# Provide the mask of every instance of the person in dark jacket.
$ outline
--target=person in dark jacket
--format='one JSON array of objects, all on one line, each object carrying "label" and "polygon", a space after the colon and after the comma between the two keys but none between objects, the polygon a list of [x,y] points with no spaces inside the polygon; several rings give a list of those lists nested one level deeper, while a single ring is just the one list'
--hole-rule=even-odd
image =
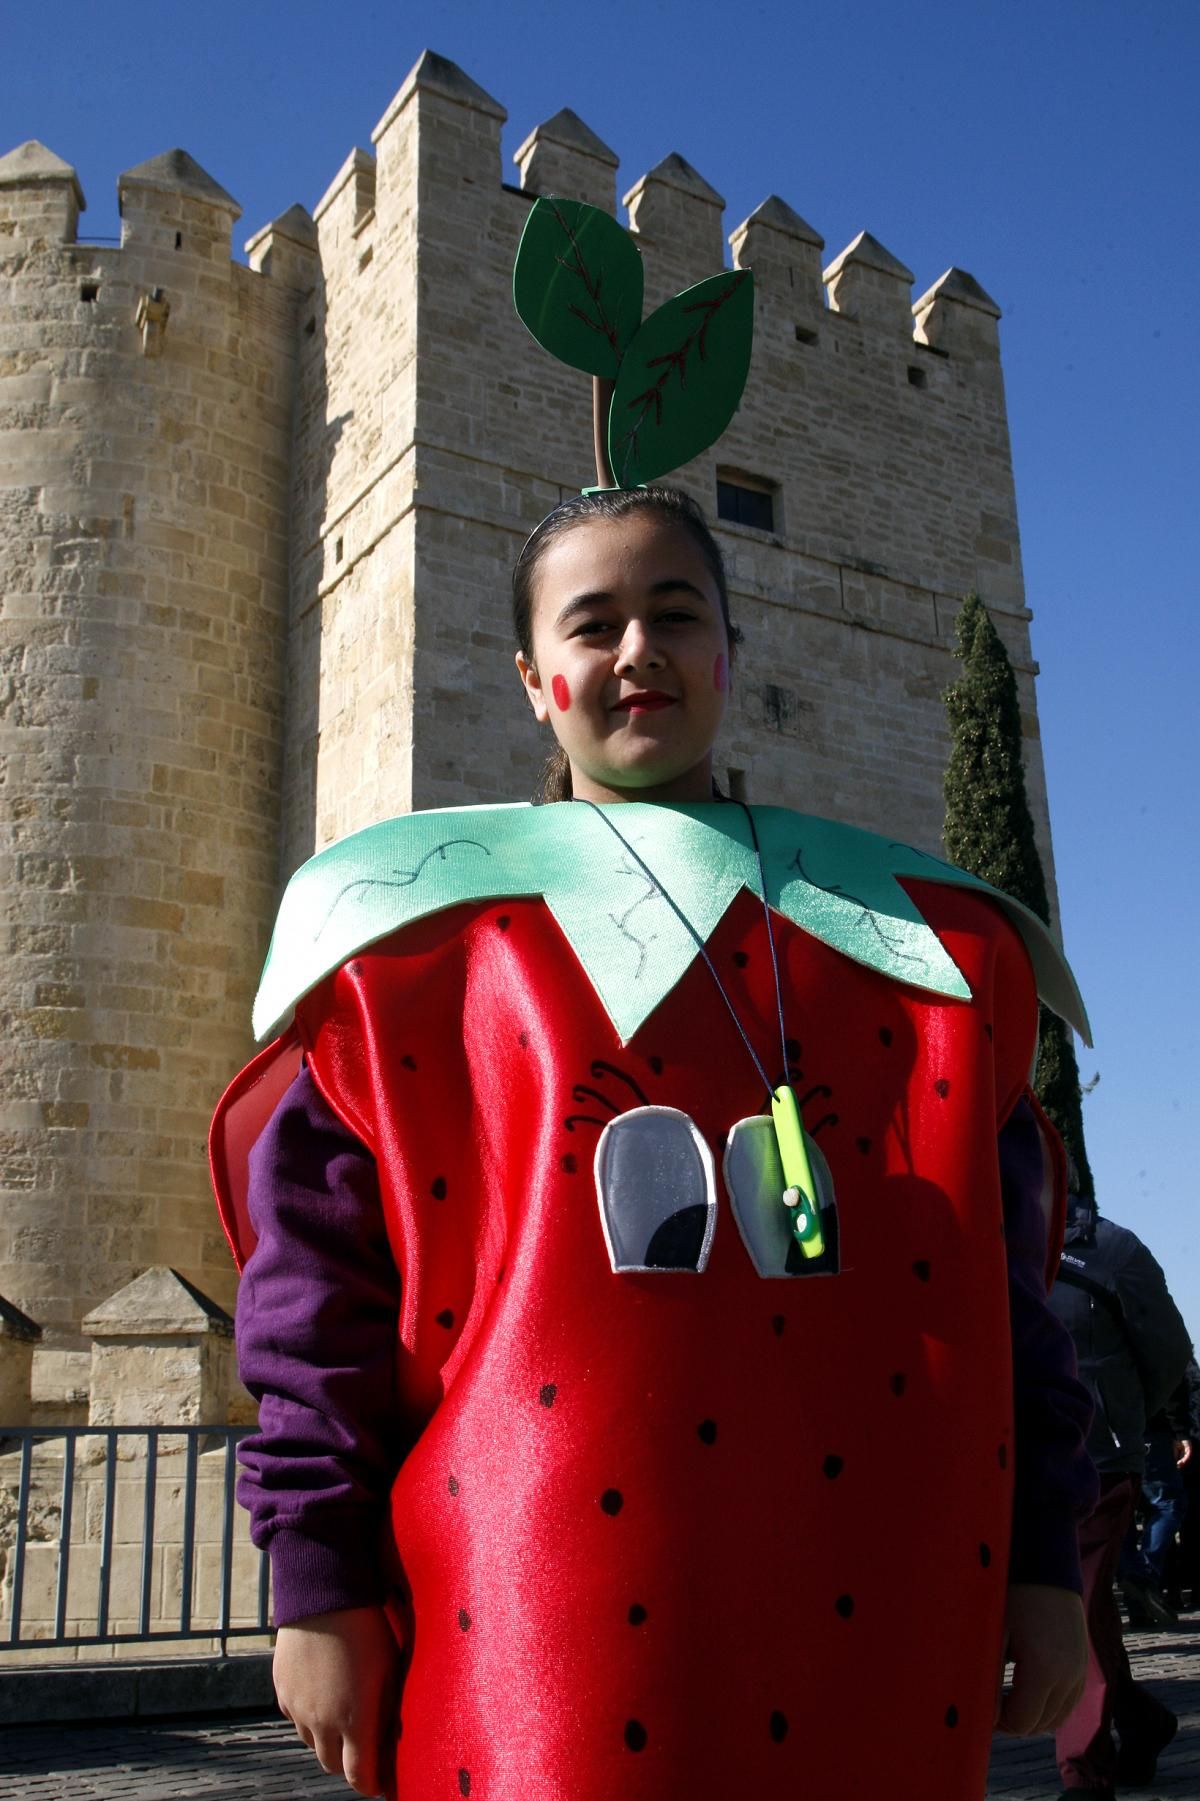
[{"label": "person in dark jacket", "polygon": [[[1175,1716],[1132,1678],[1112,1589],[1121,1546],[1132,1519],[1143,1470],[1147,1425],[1182,1378],[1192,1351],[1189,1336],[1157,1260],[1133,1232],[1099,1216],[1094,1206],[1072,1192],[1058,1280],[1051,1294],[1051,1306],[1074,1340],[1081,1379],[1091,1394],[1095,1410],[1088,1448],[1101,1476],[1100,1499],[1079,1530],[1091,1655],[1085,1695],[1056,1733],[1056,1754],[1065,1796],[1110,1801],[1119,1784],[1137,1785],[1151,1781],[1159,1753],[1176,1733]],[[1118,1750],[1111,1735],[1114,1726],[1121,1742]]]}]

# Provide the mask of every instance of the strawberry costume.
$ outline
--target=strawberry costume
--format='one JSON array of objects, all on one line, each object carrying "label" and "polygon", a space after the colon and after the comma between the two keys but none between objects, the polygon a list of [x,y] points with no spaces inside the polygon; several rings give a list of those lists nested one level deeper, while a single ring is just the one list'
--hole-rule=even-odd
[{"label": "strawberry costume", "polygon": [[[724,1801],[736,1794],[807,1794],[831,1801],[875,1794],[884,1747],[889,1796],[976,1801],[985,1784],[1016,1492],[1012,1576],[1073,1586],[1072,1514],[1086,1499],[1078,1396],[1042,1299],[1060,1228],[1037,1208],[1042,1153],[1025,1092],[1036,1036],[1036,992],[1083,1024],[1071,978],[1040,923],[985,885],[907,847],[779,809],[754,809],[782,981],[789,1073],[820,1156],[825,1255],[806,1263],[783,1235],[763,1088],[729,1008],[773,1071],[781,1056],[763,897],[741,810],[724,804],[609,808],[661,885],[657,893],[589,809],[569,804],[419,814],[359,833],[306,864],[285,898],[255,1017],[269,1047],[229,1089],[213,1127],[213,1168],[223,1219],[255,1300],[249,1380],[265,1397],[262,1435],[248,1446],[244,1493],[286,1588],[369,1564],[406,1659],[395,1795],[518,1801]],[[254,1361],[267,1337],[248,1198],[280,1179],[248,1156],[298,1077],[301,1060],[352,1190],[373,1171],[395,1290],[370,1296],[392,1353],[359,1382],[339,1374],[340,1419],[324,1509],[286,1469],[304,1449],[271,1440],[269,1390]],[[997,1134],[1034,1146],[1023,1211],[1002,1193]],[[336,1307],[338,1286],[316,1259],[299,1280]],[[666,901],[669,894],[701,932],[721,989]],[[1029,1534],[1019,1491],[1039,1484],[1042,1531]],[[364,1452],[355,1407],[379,1422]]]}]

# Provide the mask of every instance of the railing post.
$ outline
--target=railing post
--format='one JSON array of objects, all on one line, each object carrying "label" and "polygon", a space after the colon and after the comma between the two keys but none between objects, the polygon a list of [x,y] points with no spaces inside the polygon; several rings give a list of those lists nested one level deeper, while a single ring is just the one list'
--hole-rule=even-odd
[{"label": "railing post", "polygon": [[[269,1568],[263,1553],[244,1584],[248,1602],[235,1625],[234,1558],[248,1547],[235,1542],[236,1445],[251,1428],[227,1426],[14,1427],[3,1435],[8,1448],[0,1448],[0,1476],[16,1499],[9,1560],[12,1616],[0,1642],[0,1652],[193,1640],[215,1641],[224,1656],[230,1639],[268,1634]],[[197,1557],[197,1537],[205,1535],[198,1478],[204,1449],[212,1448],[217,1533],[208,1541],[217,1554],[215,1561]],[[83,1567],[82,1552],[94,1555],[95,1539],[86,1535],[98,1504],[100,1513],[95,1616],[72,1600],[72,1574]],[[155,1599],[155,1573],[167,1546],[180,1550],[178,1608],[173,1593]],[[127,1519],[121,1493],[135,1502],[140,1490],[139,1525],[130,1543],[116,1530],[117,1515]],[[32,1542],[31,1519],[52,1520],[58,1511],[57,1543]],[[126,1597],[116,1603],[118,1621],[134,1616],[134,1628],[113,1630],[114,1586],[122,1570]],[[160,1484],[180,1483],[179,1458],[183,1461],[181,1513],[160,1494]],[[37,1556],[36,1580],[31,1580],[30,1545]],[[136,1599],[127,1591],[136,1566]],[[100,1489],[85,1501],[84,1488]]]}]

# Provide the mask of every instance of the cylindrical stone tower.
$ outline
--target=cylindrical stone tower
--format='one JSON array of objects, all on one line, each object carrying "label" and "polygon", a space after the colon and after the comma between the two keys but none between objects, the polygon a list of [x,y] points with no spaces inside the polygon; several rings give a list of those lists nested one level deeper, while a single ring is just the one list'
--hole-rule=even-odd
[{"label": "cylindrical stone tower", "polygon": [[312,281],[305,223],[294,208],[277,257],[263,232],[254,269],[232,264],[229,235],[241,209],[184,151],[172,151],[120,177],[121,248],[78,244],[74,225],[83,200],[74,170],[39,144],[27,144],[0,160],[0,610],[4,951],[0,991],[0,1292],[68,1346],[82,1316],[147,1265],[168,1263],[220,1301],[233,1298],[234,1274],[215,1224],[203,1155],[207,1122],[222,1085],[249,1049],[248,1013],[275,902],[287,565],[286,528],[297,294]]}]

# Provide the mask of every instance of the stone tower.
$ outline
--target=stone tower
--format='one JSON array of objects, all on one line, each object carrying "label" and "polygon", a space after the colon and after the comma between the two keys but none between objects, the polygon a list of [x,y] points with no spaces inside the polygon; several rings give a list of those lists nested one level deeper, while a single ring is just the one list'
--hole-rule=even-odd
[{"label": "stone tower", "polygon": [[[427,52],[310,215],[297,205],[250,240],[248,269],[229,260],[237,204],[180,150],[123,175],[120,249],[76,242],[82,196],[74,170],[34,143],[0,160],[0,570],[7,697],[3,718],[6,930],[0,1292],[61,1339],[89,1308],[150,1263],[166,1263],[225,1301],[233,1279],[211,1211],[202,1148],[211,1105],[249,1049],[247,1016],[281,878],[334,837],[401,810],[525,797],[542,753],[512,671],[507,577],[526,533],[562,497],[591,479],[590,383],[541,353],[512,314],[511,265],[532,198],[552,191],[616,210],[616,155],[568,108],[528,134],[516,154],[519,186],[501,180],[502,107],[452,63]],[[734,792],[840,816],[938,850],[954,614],[970,588],[986,600],[1019,672],[1032,799],[1048,870],[1049,840],[995,306],[973,278],[952,268],[913,305],[911,271],[865,231],[823,269],[823,239],[788,203],[771,196],[731,233],[733,261],[756,271],[755,350],[746,398],[726,438],[679,475],[719,528],[744,641],[720,763]],[[675,153],[636,181],[623,200],[646,266],[647,309],[724,262],[722,196]]]},{"label": "stone tower", "polygon": [[181,150],[161,156],[120,177],[121,247],[77,244],[82,195],[74,170],[40,145],[28,144],[0,160],[0,545],[5,938],[2,975],[3,1098],[0,1287],[53,1335],[71,1334],[88,1308],[146,1265],[167,1262],[226,1297],[233,1286],[206,1190],[205,1133],[213,1097],[246,1047],[245,1023],[276,885],[296,291],[288,279],[312,251],[291,241],[270,280],[230,261],[238,204]]}]

